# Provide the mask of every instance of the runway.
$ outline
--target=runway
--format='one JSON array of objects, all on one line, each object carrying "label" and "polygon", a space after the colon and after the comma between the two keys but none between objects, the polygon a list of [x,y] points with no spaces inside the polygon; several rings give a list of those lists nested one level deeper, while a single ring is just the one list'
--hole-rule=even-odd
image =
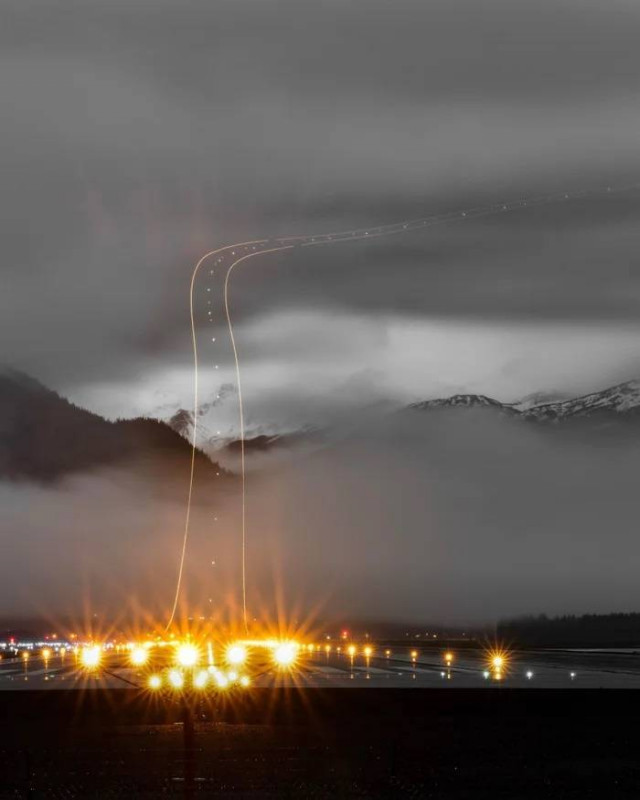
[{"label": "runway", "polygon": [[[369,659],[360,654],[351,659],[347,653],[317,652],[301,655],[294,669],[282,670],[263,663],[247,666],[253,688],[307,687],[311,688],[378,689],[384,688],[427,689],[476,689],[504,687],[534,689],[640,689],[640,650],[546,650],[512,651],[498,681],[495,676],[482,649],[469,648],[455,653],[448,668],[441,651],[416,652],[415,661],[407,649],[387,654],[377,648]],[[35,653],[28,660],[5,658],[0,663],[0,691],[41,690],[133,689],[146,687],[150,669],[130,667],[122,655],[109,655],[95,673],[80,667],[72,653],[53,656],[46,661]]]}]

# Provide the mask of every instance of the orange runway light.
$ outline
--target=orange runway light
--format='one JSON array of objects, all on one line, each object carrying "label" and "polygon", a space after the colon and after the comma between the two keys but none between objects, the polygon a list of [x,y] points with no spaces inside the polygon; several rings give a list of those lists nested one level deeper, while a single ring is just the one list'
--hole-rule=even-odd
[{"label": "orange runway light", "polygon": [[274,659],[277,665],[281,667],[286,667],[291,666],[294,664],[297,657],[297,652],[298,648],[296,643],[292,642],[284,642],[276,646],[274,653]]},{"label": "orange runway light", "polygon": [[199,651],[194,645],[188,644],[183,644],[178,647],[176,655],[179,664],[184,667],[193,667],[198,663],[199,657]]},{"label": "orange runway light", "polygon": [[168,675],[168,679],[170,684],[173,688],[178,689],[182,688],[184,682],[184,678],[183,673],[179,670],[171,670]]},{"label": "orange runway light", "polygon": [[209,679],[209,673],[205,670],[201,670],[195,677],[193,683],[195,688],[200,689],[205,688],[207,684]]},{"label": "orange runway light", "polygon": [[149,679],[148,684],[149,688],[155,690],[159,689],[161,687],[162,681],[161,677],[158,675],[152,675]]},{"label": "orange runway light", "polygon": [[100,646],[94,645],[96,646],[86,647],[81,652],[81,664],[87,669],[97,669],[100,665],[102,657],[102,650]]},{"label": "orange runway light", "polygon": [[135,666],[140,666],[146,663],[148,659],[148,649],[141,647],[135,647],[131,652],[130,657],[131,663]]},{"label": "orange runway light", "polygon": [[246,648],[242,645],[236,644],[229,647],[226,652],[226,658],[229,663],[235,665],[239,665],[245,662],[248,654]]}]

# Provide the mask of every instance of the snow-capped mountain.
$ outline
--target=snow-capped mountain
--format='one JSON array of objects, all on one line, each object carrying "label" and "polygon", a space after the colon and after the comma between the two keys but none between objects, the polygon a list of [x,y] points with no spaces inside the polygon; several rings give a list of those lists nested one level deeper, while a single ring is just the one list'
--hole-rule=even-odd
[{"label": "snow-capped mountain", "polygon": [[640,416],[640,380],[632,380],[612,387],[575,398],[555,400],[550,402],[546,394],[531,395],[516,403],[502,403],[485,395],[461,394],[448,398],[428,400],[412,404],[410,408],[414,410],[423,410],[439,408],[486,408],[528,420],[557,422],[590,417],[600,420],[619,420]]},{"label": "snow-capped mountain", "polygon": [[[212,400],[200,403],[197,410],[196,445],[207,452],[211,452],[224,447],[225,443],[236,435],[237,427],[237,405],[233,396],[237,393],[233,384],[224,384],[217,389]],[[181,407],[177,405],[167,407],[155,415],[164,421],[175,431],[190,442],[193,438],[194,428],[194,410]],[[233,399],[233,403],[224,403],[229,397]]]},{"label": "snow-capped mountain", "polygon": [[554,391],[550,392],[544,391],[539,391],[530,394],[512,404],[512,407],[520,411],[527,411],[532,408],[538,406],[548,404],[561,402],[572,399],[569,394]]},{"label": "snow-capped mountain", "polygon": [[[409,406],[409,410],[422,412],[446,409],[474,409],[497,413],[515,420],[545,423],[556,423],[582,420],[587,424],[592,422],[600,428],[616,423],[624,423],[640,416],[640,380],[632,380],[606,389],[575,398],[567,398],[556,392],[538,392],[513,403],[503,402],[482,394],[457,394],[447,398],[436,398],[414,403]],[[197,445],[209,455],[227,462],[229,468],[234,469],[239,444],[237,436],[237,409],[234,402],[226,405],[221,402],[224,397],[233,393],[232,387],[226,387],[212,401],[199,406],[196,436]],[[331,433],[328,429],[319,436],[319,430],[310,426],[286,430],[274,425],[264,424],[257,425],[248,423],[245,433],[246,452],[256,463],[264,461],[266,455],[278,453],[283,456],[318,444],[320,440],[331,439]],[[194,413],[185,409],[177,409],[171,416],[165,418],[168,425],[188,441],[192,441]]]},{"label": "snow-capped mountain", "polygon": [[556,421],[579,417],[598,416],[609,414],[618,414],[629,416],[637,414],[640,409],[640,380],[632,380],[601,391],[592,393],[572,399],[537,405],[523,413],[534,419]]},{"label": "snow-capped mountain", "polygon": [[442,398],[423,401],[409,405],[411,409],[422,410],[433,408],[459,407],[468,408],[491,408],[508,413],[514,411],[509,404],[504,404],[494,399],[484,395],[468,394],[457,394],[447,398]]}]

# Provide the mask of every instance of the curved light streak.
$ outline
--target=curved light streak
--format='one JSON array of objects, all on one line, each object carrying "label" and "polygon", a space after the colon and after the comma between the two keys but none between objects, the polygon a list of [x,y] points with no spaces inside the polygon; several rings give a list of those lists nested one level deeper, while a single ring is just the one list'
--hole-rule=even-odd
[{"label": "curved light streak", "polygon": [[230,312],[228,287],[231,274],[236,265],[257,255],[263,255],[269,253],[290,249],[295,245],[285,245],[247,254],[234,261],[227,270],[224,285],[224,303],[227,322],[234,357],[239,409],[240,455],[241,467],[241,518],[242,564],[242,594],[243,622],[246,633],[248,633],[248,624],[246,598],[246,493],[245,488],[246,484],[244,426],[244,411],[243,407],[240,365]]},{"label": "curved light streak", "polygon": [[[174,600],[169,620],[166,627],[168,632],[175,618],[182,582],[188,537],[193,490],[197,444],[198,390],[198,357],[197,340],[195,327],[193,294],[195,281],[201,266],[208,258],[226,250],[231,246],[226,246],[205,253],[198,261],[193,270],[191,277],[189,299],[191,334],[194,363],[193,405],[194,410],[191,449],[190,468],[187,503],[183,538]],[[241,246],[259,243],[265,240],[254,240],[234,246]]]},{"label": "curved light streak", "polygon": [[263,245],[273,241],[277,246],[248,253],[235,260],[227,269],[224,284],[224,300],[226,319],[234,357],[238,395],[241,466],[241,496],[242,577],[243,619],[245,630],[249,630],[246,600],[246,492],[244,419],[239,358],[231,318],[229,300],[229,279],[234,268],[239,264],[255,256],[291,249],[297,245],[305,247],[348,242],[410,232],[435,225],[480,218],[511,211],[546,205],[552,203],[586,198],[603,194],[618,194],[640,188],[640,182],[617,187],[608,186],[603,188],[579,191],[555,193],[503,203],[496,203],[383,225],[317,234],[296,235],[254,240],[232,244],[205,253],[196,264],[191,276],[190,289],[190,314],[191,332],[194,361],[194,411],[189,486],[184,530],[175,596],[170,618],[166,630],[170,628],[175,617],[182,582],[188,538],[195,466],[198,400],[198,355],[193,305],[193,292],[196,278],[202,264],[212,256],[236,248],[252,245]]}]

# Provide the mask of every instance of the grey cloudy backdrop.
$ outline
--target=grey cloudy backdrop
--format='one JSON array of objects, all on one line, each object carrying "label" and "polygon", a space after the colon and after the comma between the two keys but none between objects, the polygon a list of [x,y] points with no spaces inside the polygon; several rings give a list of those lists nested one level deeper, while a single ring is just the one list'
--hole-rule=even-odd
[{"label": "grey cloudy backdrop", "polygon": [[[3,284],[0,300],[0,362],[25,370],[78,402],[109,416],[160,413],[191,402],[191,360],[187,293],[192,264],[207,249],[244,239],[384,223],[498,201],[627,184],[640,180],[640,5],[632,0],[296,0],[4,0],[0,30],[0,232]],[[313,424],[373,402],[394,404],[461,391],[479,391],[508,401],[537,390],[580,393],[640,375],[640,190],[549,204],[387,239],[296,251],[249,262],[234,275],[233,300],[250,423]],[[413,423],[393,440],[370,438],[320,456],[298,471],[251,484],[251,504],[266,540],[252,528],[252,547],[278,546],[300,592],[332,586],[334,610],[424,620],[436,609],[449,619],[487,618],[514,611],[619,610],[637,607],[634,510],[638,454],[632,440],[616,451],[550,441],[510,427],[436,426],[417,434]],[[167,605],[184,509],[168,500],[141,504],[139,488],[126,476],[75,477],[63,489],[1,486],[7,572],[2,608],[75,606],[84,585],[93,585],[101,602],[124,602],[143,581],[160,608]],[[220,278],[205,271],[195,290],[205,400],[233,380],[229,344],[221,324]],[[237,497],[212,535],[210,509],[198,509],[189,564],[207,596],[216,569],[237,586]],[[231,390],[220,411],[225,427],[237,416]],[[210,296],[215,321],[206,323]]]},{"label": "grey cloudy backdrop", "polygon": [[[640,9],[630,2],[402,2],[40,2],[6,2],[0,40],[0,95],[2,102],[0,216],[5,286],[0,302],[2,357],[106,414],[149,412],[165,401],[188,402],[190,365],[186,293],[191,263],[203,250],[238,239],[388,221],[503,199],[625,183],[639,176]],[[581,391],[638,370],[635,343],[640,287],[636,193],[551,206],[374,243],[342,246],[250,264],[234,283],[234,306],[248,336],[239,335],[256,410],[263,395],[280,391],[291,401],[309,385],[309,361],[314,362],[313,392],[336,396],[350,377],[400,400],[452,390],[481,390],[507,398],[538,389]],[[409,324],[421,343],[409,360],[397,341]],[[588,326],[611,344],[592,354],[592,340],[573,335]],[[229,350],[220,336],[216,359],[226,381]],[[498,344],[513,333],[521,349]],[[472,351],[475,369],[469,373],[463,354]],[[549,335],[559,346],[559,353],[548,353]]]}]

